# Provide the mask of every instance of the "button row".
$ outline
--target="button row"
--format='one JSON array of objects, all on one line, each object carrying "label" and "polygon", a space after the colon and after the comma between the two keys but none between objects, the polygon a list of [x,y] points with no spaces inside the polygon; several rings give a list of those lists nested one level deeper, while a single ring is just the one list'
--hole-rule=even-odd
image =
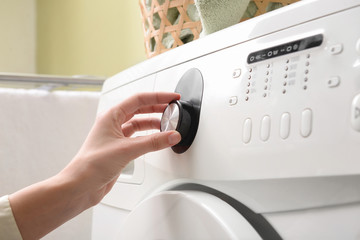
[{"label": "button row", "polygon": [[[311,109],[304,109],[301,114],[301,119],[300,132],[301,136],[305,138],[309,137],[312,131],[313,114]],[[282,139],[286,139],[289,137],[290,133],[291,117],[290,113],[286,112],[281,115],[280,122],[280,136]],[[262,141],[266,141],[270,138],[271,122],[271,117],[267,115],[262,118],[260,128],[260,138]],[[243,142],[248,144],[251,140],[252,136],[252,119],[248,118],[244,120],[243,129]]]}]

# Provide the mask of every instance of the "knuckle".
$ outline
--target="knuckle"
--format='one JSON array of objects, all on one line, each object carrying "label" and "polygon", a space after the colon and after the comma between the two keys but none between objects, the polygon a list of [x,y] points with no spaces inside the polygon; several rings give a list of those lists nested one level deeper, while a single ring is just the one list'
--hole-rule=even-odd
[{"label": "knuckle", "polygon": [[156,151],[156,150],[160,150],[160,144],[159,137],[157,136],[152,136],[150,139],[151,148]]},{"label": "knuckle", "polygon": [[144,95],[146,94],[142,93],[137,93],[135,96],[136,100],[138,104],[138,106],[146,105],[146,100],[145,102]]},{"label": "knuckle", "polygon": [[160,127],[160,123],[161,125],[160,119],[154,118],[156,119],[152,119],[151,122],[151,127],[154,129],[159,129]]},{"label": "knuckle", "polygon": [[130,122],[131,126],[131,127],[135,133],[136,132],[140,130],[140,128],[139,123],[136,121],[132,121]]}]

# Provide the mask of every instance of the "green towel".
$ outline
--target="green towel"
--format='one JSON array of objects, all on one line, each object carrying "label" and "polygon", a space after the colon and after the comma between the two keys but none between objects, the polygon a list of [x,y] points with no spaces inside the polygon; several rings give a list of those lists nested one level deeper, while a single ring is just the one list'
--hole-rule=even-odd
[{"label": "green towel", "polygon": [[233,25],[239,23],[247,8],[250,0],[195,0],[195,3],[200,15],[201,20],[203,29],[201,35],[204,36],[220,30]]},{"label": "green towel", "polygon": [[[254,17],[258,9],[256,5],[252,0],[251,2],[249,2],[248,6],[242,18],[250,18]],[[277,9],[283,7],[283,4],[278,2],[269,2],[268,6],[267,4],[266,12],[269,12]]]}]

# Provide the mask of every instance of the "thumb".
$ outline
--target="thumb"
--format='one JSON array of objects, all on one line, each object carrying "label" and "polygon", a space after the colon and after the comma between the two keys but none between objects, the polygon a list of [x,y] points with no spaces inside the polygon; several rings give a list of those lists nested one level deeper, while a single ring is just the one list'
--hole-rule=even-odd
[{"label": "thumb", "polygon": [[179,132],[175,131],[166,131],[168,132],[163,132],[155,133],[150,135],[139,137],[137,139],[137,153],[140,155],[150,152],[161,150],[165,148],[170,147],[175,145],[181,141],[181,136]]}]

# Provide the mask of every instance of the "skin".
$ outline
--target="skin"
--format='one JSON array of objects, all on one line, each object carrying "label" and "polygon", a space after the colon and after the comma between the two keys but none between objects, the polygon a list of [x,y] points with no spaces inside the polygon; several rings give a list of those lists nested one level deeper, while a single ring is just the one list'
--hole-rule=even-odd
[{"label": "skin", "polygon": [[10,195],[9,199],[15,219],[23,239],[39,239],[56,228],[77,215],[100,202],[107,193],[111,190],[122,170],[129,162],[146,153],[170,147],[180,142],[181,136],[177,131],[160,132],[140,137],[130,138],[132,134],[138,131],[160,128],[160,120],[153,118],[133,118],[135,114],[152,113],[162,113],[170,101],[180,99],[180,95],[175,93],[142,93],[131,97],[97,117],[95,123],[80,150],[70,163],[58,174],[44,181],[37,183]]}]

